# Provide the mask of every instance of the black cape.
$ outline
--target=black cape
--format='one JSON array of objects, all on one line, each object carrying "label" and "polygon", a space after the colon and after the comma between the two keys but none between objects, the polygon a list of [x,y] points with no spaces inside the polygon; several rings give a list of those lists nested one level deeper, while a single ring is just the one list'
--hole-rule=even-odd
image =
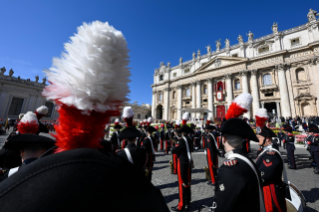
[{"label": "black cape", "polygon": [[110,211],[114,212],[119,211],[169,211],[160,190],[156,188],[144,177],[144,173],[122,158],[115,156],[103,154],[97,150],[91,149],[75,149],[47,156],[39,159],[30,164],[24,169],[16,173],[0,183],[0,194],[1,210],[6,212],[13,211],[35,212],[66,211]]}]

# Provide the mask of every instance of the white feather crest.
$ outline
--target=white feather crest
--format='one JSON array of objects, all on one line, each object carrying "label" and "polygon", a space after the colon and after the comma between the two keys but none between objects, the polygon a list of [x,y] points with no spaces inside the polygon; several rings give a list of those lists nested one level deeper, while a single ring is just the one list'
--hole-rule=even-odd
[{"label": "white feather crest", "polygon": [[153,118],[151,117],[150,116],[147,120],[148,123],[152,123],[153,122]]},{"label": "white feather crest", "polygon": [[189,112],[185,112],[182,117],[183,120],[188,120],[189,118]]},{"label": "white feather crest", "polygon": [[116,121],[114,122],[119,123],[119,119],[118,118],[114,120]]},{"label": "white feather crest", "polygon": [[180,120],[176,120],[175,124],[178,125],[180,125],[181,121],[180,123]]},{"label": "white feather crest", "polygon": [[130,73],[128,66],[129,62],[127,43],[122,33],[107,23],[103,23],[98,20],[89,24],[85,23],[81,26],[77,28],[78,33],[71,37],[69,43],[64,44],[65,49],[60,58],[54,58],[52,66],[49,71],[45,71],[49,81],[53,85],[48,85],[42,94],[49,100],[58,100],[64,104],[75,106],[77,109],[86,111],[95,110],[101,112],[111,109],[119,102],[127,101],[126,97],[129,91],[128,85]]},{"label": "white feather crest", "polygon": [[37,113],[42,115],[46,115],[48,112],[48,107],[44,105],[41,106],[36,109],[36,111]]},{"label": "white feather crest", "polygon": [[36,114],[31,111],[29,111],[25,114],[24,115],[20,121],[20,122],[25,123],[34,121],[38,124],[39,124],[38,121]]},{"label": "white feather crest", "polygon": [[252,102],[252,96],[248,93],[243,93],[241,94],[234,99],[233,102],[238,103],[236,104],[240,106],[238,107],[244,108],[242,109],[250,110]]},{"label": "white feather crest", "polygon": [[144,118],[143,122],[147,122],[146,118],[145,120]]},{"label": "white feather crest", "polygon": [[268,118],[267,110],[264,108],[259,108],[256,112],[255,116],[257,116],[261,118]]},{"label": "white feather crest", "polygon": [[134,113],[131,106],[126,106],[125,108],[124,106],[123,113],[122,117],[125,118],[130,118],[134,116]]}]

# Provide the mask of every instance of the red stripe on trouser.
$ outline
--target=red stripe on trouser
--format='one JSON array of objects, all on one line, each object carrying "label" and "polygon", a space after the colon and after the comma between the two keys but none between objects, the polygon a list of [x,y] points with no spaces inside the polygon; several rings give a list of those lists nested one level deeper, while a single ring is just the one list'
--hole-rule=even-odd
[{"label": "red stripe on trouser", "polygon": [[249,144],[247,140],[246,147],[248,153],[249,151]]},{"label": "red stripe on trouser", "polygon": [[178,158],[177,162],[178,160],[178,165],[177,163],[178,168],[177,169],[178,173],[178,177],[179,191],[179,196],[180,200],[178,205],[178,209],[180,210],[182,209],[184,204],[183,201],[183,181],[181,176],[181,172],[180,161]]},{"label": "red stripe on trouser", "polygon": [[264,200],[265,208],[266,212],[273,212],[272,202],[270,189],[269,186],[264,186],[263,189],[264,196]]},{"label": "red stripe on trouser", "polygon": [[166,139],[165,144],[165,152],[168,153],[168,141]]},{"label": "red stripe on trouser", "polygon": [[282,209],[281,209],[277,199],[277,196],[276,196],[274,184],[270,184],[270,188],[273,199],[276,206],[279,212],[282,212]]},{"label": "red stripe on trouser", "polygon": [[220,145],[219,142],[219,137],[217,137],[217,144],[218,150],[220,148],[219,145]]},{"label": "red stripe on trouser", "polygon": [[177,163],[178,157],[177,159],[177,154],[173,154],[173,166],[174,168],[173,173],[176,174],[177,172]]},{"label": "red stripe on trouser", "polygon": [[160,139],[160,150],[163,150],[163,139]]},{"label": "red stripe on trouser", "polygon": [[202,135],[203,147],[204,149],[205,147],[205,140],[203,136]]},{"label": "red stripe on trouser", "polygon": [[122,143],[122,149],[126,148],[125,147],[125,140],[123,140]]},{"label": "red stripe on trouser", "polygon": [[215,183],[215,178],[213,170],[213,166],[214,166],[213,162],[211,158],[211,153],[209,148],[205,149],[207,150],[207,159],[210,173],[211,177],[212,184],[213,183]]}]

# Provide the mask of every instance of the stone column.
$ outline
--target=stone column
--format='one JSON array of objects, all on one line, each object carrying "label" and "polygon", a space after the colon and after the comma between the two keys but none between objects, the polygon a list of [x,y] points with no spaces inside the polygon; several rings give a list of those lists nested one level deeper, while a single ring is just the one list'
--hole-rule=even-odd
[{"label": "stone column", "polygon": [[[197,99],[196,97],[196,102],[197,108],[201,108],[201,81],[197,81],[196,84],[196,91],[197,91],[196,95]],[[200,115],[202,114],[198,113],[197,116],[197,118],[200,118]]]},{"label": "stone column", "polygon": [[[196,108],[196,98],[195,97],[196,83],[194,82],[191,83],[192,93],[192,108]],[[192,113],[192,118],[196,118],[196,113]]]},{"label": "stone column", "polygon": [[287,117],[291,116],[291,112],[290,108],[288,92],[287,84],[285,74],[284,67],[285,69],[285,64],[280,64],[276,66],[276,67],[278,71],[278,81],[280,93],[281,100],[282,116]]},{"label": "stone column", "polygon": [[[247,72],[246,70],[241,72],[242,80],[242,91],[243,93],[247,93],[249,92],[248,89],[248,83],[247,76]],[[251,116],[251,111],[249,110],[248,112],[244,114],[244,117],[247,117],[249,120]]]},{"label": "stone column", "polygon": [[211,112],[208,113],[208,118],[212,118],[214,117],[213,102],[213,93],[212,78],[208,78],[210,79],[207,79],[207,86],[208,102],[208,108]]},{"label": "stone column", "polygon": [[281,102],[277,101],[276,101],[277,115],[278,118],[282,117],[281,116],[280,106],[279,103]]},{"label": "stone column", "polygon": [[177,87],[178,98],[177,107],[177,120],[181,120],[182,118],[182,87],[183,86],[179,85]]},{"label": "stone column", "polygon": [[261,105],[263,109],[264,107],[264,102],[261,102]]},{"label": "stone column", "polygon": [[153,90],[152,93],[153,93],[152,98],[152,112],[151,110],[152,114],[152,116],[155,120],[156,116],[156,93],[158,92]]},{"label": "stone column", "polygon": [[226,99],[228,107],[231,104],[232,100],[232,83],[231,76],[230,74],[226,74],[225,76],[226,80],[226,90],[227,94]]},{"label": "stone column", "polygon": [[164,118],[167,122],[169,119],[169,88],[165,88],[164,91],[164,99],[165,97],[164,103],[165,107],[164,108],[164,115],[163,120]]},{"label": "stone column", "polygon": [[251,71],[251,93],[253,98],[252,107],[253,111],[251,112],[253,112],[253,116],[254,116],[256,112],[259,108],[260,107],[259,98],[259,92],[257,78],[257,73],[258,73],[257,69]]}]

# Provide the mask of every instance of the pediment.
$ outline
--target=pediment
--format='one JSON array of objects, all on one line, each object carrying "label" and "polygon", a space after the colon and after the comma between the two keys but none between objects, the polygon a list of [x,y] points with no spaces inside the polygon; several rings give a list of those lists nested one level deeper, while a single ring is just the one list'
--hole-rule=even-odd
[{"label": "pediment", "polygon": [[217,69],[221,67],[225,67],[226,66],[240,63],[248,61],[248,59],[246,58],[235,57],[221,56],[217,56],[213,58],[198,69],[194,72],[208,71],[209,70]]}]

